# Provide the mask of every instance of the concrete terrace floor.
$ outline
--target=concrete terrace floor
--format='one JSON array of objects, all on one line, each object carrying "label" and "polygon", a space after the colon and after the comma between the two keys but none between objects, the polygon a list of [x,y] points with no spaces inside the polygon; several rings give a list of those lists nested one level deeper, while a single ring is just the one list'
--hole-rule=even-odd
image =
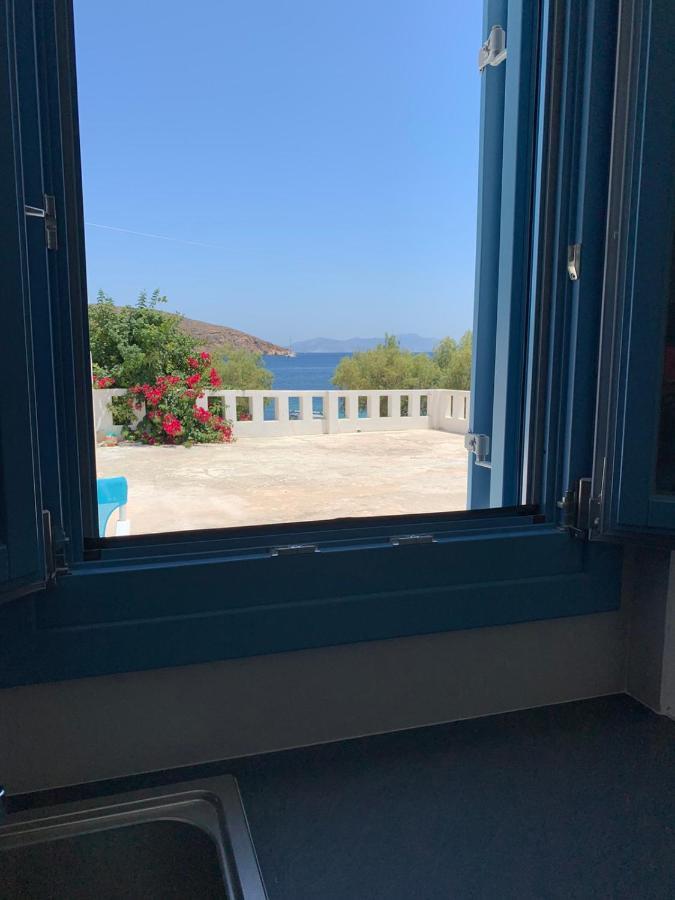
[{"label": "concrete terrace floor", "polygon": [[[126,476],[129,487],[128,517],[134,534],[361,516],[410,514],[459,510],[466,508],[467,458],[462,436],[431,430],[410,430],[397,432],[258,438],[242,438],[230,445],[200,445],[192,448],[127,444],[97,448],[97,477]],[[114,524],[109,523],[108,535],[114,534]]]}]

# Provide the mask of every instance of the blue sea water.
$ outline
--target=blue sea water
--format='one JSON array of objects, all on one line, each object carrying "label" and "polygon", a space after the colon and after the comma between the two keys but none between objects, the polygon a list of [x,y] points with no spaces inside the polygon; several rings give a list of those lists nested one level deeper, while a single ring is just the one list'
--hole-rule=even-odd
[{"label": "blue sea water", "polygon": [[272,387],[279,390],[329,390],[335,388],[331,383],[331,378],[336,367],[341,359],[345,356],[351,356],[351,353],[299,353],[294,357],[264,355],[263,360],[265,367],[273,373],[274,379]]},{"label": "blue sea water", "polygon": [[[264,366],[275,375],[272,388],[280,390],[312,390],[323,391],[333,389],[331,379],[334,371],[340,360],[345,356],[351,356],[351,353],[299,353],[293,357],[263,355]],[[323,398],[317,397],[311,401],[314,418],[324,418]],[[292,419],[299,417],[300,407],[298,398],[292,397],[288,399],[289,415]],[[264,419],[269,420],[275,419],[275,408],[272,400],[264,402]]]}]

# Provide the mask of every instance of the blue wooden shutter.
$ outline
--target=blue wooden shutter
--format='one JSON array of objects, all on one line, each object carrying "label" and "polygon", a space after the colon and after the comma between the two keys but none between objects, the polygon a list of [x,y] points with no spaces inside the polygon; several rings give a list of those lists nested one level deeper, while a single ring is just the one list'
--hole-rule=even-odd
[{"label": "blue wooden shutter", "polygon": [[537,4],[525,4],[520,0],[485,0],[484,37],[497,24],[506,30],[507,58],[497,66],[486,66],[482,74],[477,256],[470,432],[489,436],[491,457],[484,463],[472,454],[469,460],[469,507],[473,509],[516,505],[520,499],[520,467],[524,393],[524,357],[532,200],[531,195],[533,158],[537,43],[539,31]]}]

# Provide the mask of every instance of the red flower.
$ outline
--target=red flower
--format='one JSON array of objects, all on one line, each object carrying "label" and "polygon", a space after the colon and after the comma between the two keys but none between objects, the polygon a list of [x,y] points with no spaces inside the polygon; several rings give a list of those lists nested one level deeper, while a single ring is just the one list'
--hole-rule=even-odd
[{"label": "red flower", "polygon": [[186,382],[189,388],[194,388],[199,382],[201,377],[199,373],[194,373],[196,374],[191,375],[186,378]]},{"label": "red flower", "polygon": [[204,351],[200,353],[200,355],[201,360],[205,363],[209,363],[211,358],[209,353]]},{"label": "red flower", "polygon": [[201,423],[207,423],[211,418],[211,414],[208,410],[203,407],[195,406],[194,409],[195,418]]},{"label": "red flower", "polygon": [[222,386],[222,380],[217,372],[215,368],[211,368],[209,374],[209,380],[212,387],[216,388]]},{"label": "red flower", "polygon": [[196,358],[192,357],[189,357],[187,361],[190,368],[197,369],[199,366],[199,362]]},{"label": "red flower", "polygon": [[115,384],[115,379],[109,376],[103,376],[99,377],[94,377],[93,382],[94,386],[98,389],[105,389],[111,387]]},{"label": "red flower", "polygon": [[166,376],[166,382],[172,385],[178,384],[179,383],[181,379],[177,376]]},{"label": "red flower", "polygon": [[174,416],[170,414],[165,414],[162,424],[163,429],[169,437],[174,437],[182,432],[182,426],[179,420]]},{"label": "red flower", "polygon": [[146,386],[144,388],[144,392],[146,403],[153,406],[158,404],[161,400],[164,394],[164,390],[161,386],[155,387]]}]

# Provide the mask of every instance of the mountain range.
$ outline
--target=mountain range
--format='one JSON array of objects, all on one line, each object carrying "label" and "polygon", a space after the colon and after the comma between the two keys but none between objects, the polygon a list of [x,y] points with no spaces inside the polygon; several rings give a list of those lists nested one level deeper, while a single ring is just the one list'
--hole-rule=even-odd
[{"label": "mountain range", "polygon": [[[365,338],[355,337],[341,340],[337,339],[317,337],[317,338],[294,342],[290,346],[295,352],[306,353],[345,353],[369,350],[383,342],[383,337],[371,338]],[[414,352],[431,352],[438,343],[438,339],[424,337],[413,333],[396,335],[402,348]]]}]

